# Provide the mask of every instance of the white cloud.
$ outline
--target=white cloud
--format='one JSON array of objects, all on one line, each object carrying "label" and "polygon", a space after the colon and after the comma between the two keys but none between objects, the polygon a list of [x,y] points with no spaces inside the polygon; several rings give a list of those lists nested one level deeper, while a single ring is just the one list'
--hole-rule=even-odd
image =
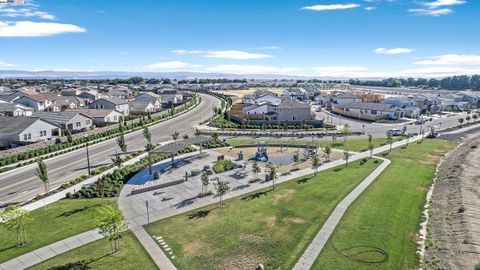
[{"label": "white cloud", "polygon": [[350,9],[360,7],[360,5],[355,3],[350,3],[352,4],[338,4],[320,5],[306,6],[301,8],[301,10],[307,10],[320,11],[333,10],[337,10]]},{"label": "white cloud", "polygon": [[368,11],[371,11],[377,9],[377,8],[372,6],[368,6],[368,7],[363,8]]},{"label": "white cloud", "polygon": [[171,71],[188,70],[195,68],[202,67],[199,65],[197,65],[179,61],[167,61],[165,62],[160,62],[148,65],[146,69],[155,70],[167,70]]},{"label": "white cloud", "polygon": [[441,9],[409,9],[408,11],[412,13],[415,13],[419,15],[436,16],[446,15],[452,13],[453,11],[452,9],[448,8],[445,8]]},{"label": "white cloud", "polygon": [[448,55],[443,55],[432,57],[428,60],[419,61],[414,64],[421,65],[457,65],[476,66],[480,66],[480,55],[466,55],[450,54],[446,54]]},{"label": "white cloud", "polygon": [[174,50],[171,52],[181,55],[198,55],[204,57],[212,58],[233,59],[237,60],[254,59],[261,59],[274,57],[272,55],[246,52],[235,50],[226,50],[212,51],[190,50],[186,50],[180,49],[182,50]]},{"label": "white cloud", "polygon": [[414,51],[414,49],[406,48],[394,48],[390,49],[382,48],[378,48],[373,51],[377,54],[385,54],[389,55],[400,54],[405,54],[410,53]]},{"label": "white cloud", "polygon": [[25,5],[17,6],[13,5],[13,6],[4,7],[0,6],[0,17],[7,17],[11,18],[22,17],[37,17],[43,19],[54,20],[55,16],[46,12],[39,10],[37,5]]},{"label": "white cloud", "polygon": [[8,63],[6,62],[0,61],[0,67],[14,67],[18,65]]},{"label": "white cloud", "polygon": [[298,69],[290,67],[276,67],[272,66],[252,65],[218,65],[216,66],[207,68],[205,71],[210,72],[228,73],[235,74],[279,74],[286,75],[291,74],[297,71]]},{"label": "white cloud", "polygon": [[457,0],[437,0],[433,2],[431,2],[423,3],[423,5],[433,9],[445,6],[459,5],[467,3],[465,2],[467,1]]},{"label": "white cloud", "polygon": [[75,25],[59,23],[43,22],[24,21],[10,22],[0,21],[0,37],[32,37],[49,36],[61,34],[66,33],[80,33],[87,31],[83,28]]}]

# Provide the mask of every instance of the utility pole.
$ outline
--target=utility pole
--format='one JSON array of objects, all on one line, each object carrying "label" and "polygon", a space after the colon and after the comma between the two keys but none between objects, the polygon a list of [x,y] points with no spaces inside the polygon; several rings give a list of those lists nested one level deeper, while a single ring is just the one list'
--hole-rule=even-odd
[{"label": "utility pole", "polygon": [[147,217],[147,225],[148,227],[150,222],[149,215],[149,204],[147,200],[144,202],[146,203]]},{"label": "utility pole", "polygon": [[91,175],[91,171],[90,164],[89,154],[88,145],[89,145],[87,141],[86,143],[86,147],[87,161],[88,171],[88,175]]}]

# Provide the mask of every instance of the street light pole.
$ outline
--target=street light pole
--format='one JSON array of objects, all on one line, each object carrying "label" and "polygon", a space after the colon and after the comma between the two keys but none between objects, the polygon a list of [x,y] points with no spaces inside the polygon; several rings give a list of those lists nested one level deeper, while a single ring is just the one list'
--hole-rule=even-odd
[{"label": "street light pole", "polygon": [[86,142],[86,147],[87,161],[88,171],[88,175],[91,175],[90,161],[89,157],[88,142]]}]

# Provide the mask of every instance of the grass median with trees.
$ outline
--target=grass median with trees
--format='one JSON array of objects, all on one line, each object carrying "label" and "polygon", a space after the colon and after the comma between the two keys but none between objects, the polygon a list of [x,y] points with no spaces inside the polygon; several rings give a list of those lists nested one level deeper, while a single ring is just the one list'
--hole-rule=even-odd
[{"label": "grass median with trees", "polygon": [[0,224],[0,263],[4,262],[34,250],[61,240],[92,229],[96,228],[98,212],[102,205],[100,199],[88,199],[71,200],[65,199],[30,212],[30,220],[25,227],[27,242],[23,247],[17,247],[16,232],[6,229],[5,224]]},{"label": "grass median with trees", "polygon": [[312,268],[313,269],[415,269],[419,268],[419,259],[416,253],[417,234],[419,230],[428,189],[432,183],[437,165],[443,155],[454,147],[455,143],[449,141],[435,140],[424,140],[423,143],[413,143],[405,148],[397,148],[391,151],[386,157],[392,161],[388,168],[377,179],[349,208]]},{"label": "grass median with trees", "polygon": [[274,189],[268,188],[225,201],[224,206],[220,207],[216,204],[212,205],[151,224],[146,230],[152,235],[161,235],[166,242],[172,249],[176,257],[172,262],[180,269],[230,269],[236,266],[247,267],[253,270],[258,263],[263,263],[267,269],[290,269],[321,227],[335,207],[349,192],[378,166],[382,162],[370,160],[360,165],[360,161],[352,162],[349,166],[320,172],[315,176],[309,176],[279,184]]},{"label": "grass median with trees", "polygon": [[121,250],[112,254],[108,239],[104,238],[77,248],[38,264],[30,268],[30,270],[53,269],[82,269],[109,270],[113,269],[120,270],[141,269],[143,270],[158,269],[155,264],[132,233],[126,232],[121,235]]}]

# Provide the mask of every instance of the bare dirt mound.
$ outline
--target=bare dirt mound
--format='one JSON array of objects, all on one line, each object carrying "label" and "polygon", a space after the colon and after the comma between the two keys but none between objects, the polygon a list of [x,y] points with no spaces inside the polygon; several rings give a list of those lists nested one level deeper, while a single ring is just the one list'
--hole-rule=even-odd
[{"label": "bare dirt mound", "polygon": [[480,262],[480,137],[467,140],[448,155],[438,169],[437,178],[433,192],[430,219],[427,227],[428,231],[426,245],[425,261],[424,269],[474,269],[475,265]]}]

